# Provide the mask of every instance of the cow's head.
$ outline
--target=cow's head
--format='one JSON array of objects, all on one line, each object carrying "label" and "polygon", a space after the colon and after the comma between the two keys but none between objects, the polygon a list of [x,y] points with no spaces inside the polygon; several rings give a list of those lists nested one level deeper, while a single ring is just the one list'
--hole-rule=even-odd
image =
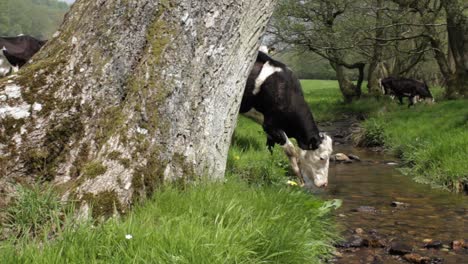
[{"label": "cow's head", "polygon": [[313,181],[314,185],[318,187],[326,187],[328,183],[328,177],[329,159],[332,152],[332,140],[329,136],[325,134],[321,134],[321,142],[316,149],[310,150],[306,150],[300,149],[299,151],[298,164],[300,172],[303,178]]},{"label": "cow's head", "polygon": [[417,87],[417,91],[419,95],[420,98],[425,101],[430,102],[434,102],[434,99],[432,95],[426,82],[424,82],[424,84],[420,86]]}]

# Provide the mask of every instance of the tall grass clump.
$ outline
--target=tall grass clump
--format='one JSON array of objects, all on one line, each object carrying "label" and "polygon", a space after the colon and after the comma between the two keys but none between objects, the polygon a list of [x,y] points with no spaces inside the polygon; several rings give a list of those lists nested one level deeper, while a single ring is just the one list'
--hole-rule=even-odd
[{"label": "tall grass clump", "polygon": [[156,193],[152,200],[138,207],[127,216],[121,219],[112,219],[98,226],[84,223],[75,228],[64,231],[62,235],[51,241],[44,240],[41,244],[23,243],[19,246],[0,244],[0,257],[3,263],[182,263],[319,263],[330,256],[332,240],[335,238],[333,226],[325,215],[328,209],[323,203],[297,188],[288,188],[276,186],[253,186],[234,178],[225,183],[201,183],[191,186],[184,190],[172,187],[167,187]]},{"label": "tall grass clump", "polygon": [[4,213],[4,217],[1,229],[2,233],[6,233],[9,237],[23,239],[41,237],[49,237],[59,232],[65,223],[65,219],[73,210],[73,204],[62,202],[54,190],[49,186],[41,187],[37,185],[27,187],[18,185],[15,197],[12,205],[7,208]]}]

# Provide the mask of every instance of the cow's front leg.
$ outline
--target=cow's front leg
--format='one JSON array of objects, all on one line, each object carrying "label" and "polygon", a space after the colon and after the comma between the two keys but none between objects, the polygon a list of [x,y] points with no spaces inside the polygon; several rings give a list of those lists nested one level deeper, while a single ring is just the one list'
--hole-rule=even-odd
[{"label": "cow's front leg", "polygon": [[401,97],[398,97],[399,102],[402,106],[403,104],[403,97],[399,96]]},{"label": "cow's front leg", "polygon": [[303,178],[299,168],[298,162],[298,158],[299,156],[294,145],[288,138],[284,132],[283,132],[286,140],[285,144],[281,145],[284,151],[284,152],[288,158],[293,171],[299,180],[300,186],[304,186],[305,185],[304,178]]}]

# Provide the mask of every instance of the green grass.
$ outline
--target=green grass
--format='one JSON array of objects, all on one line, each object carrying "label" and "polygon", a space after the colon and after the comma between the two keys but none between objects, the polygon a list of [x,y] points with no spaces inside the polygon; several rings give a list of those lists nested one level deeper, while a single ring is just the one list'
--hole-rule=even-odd
[{"label": "green grass", "polygon": [[383,145],[402,159],[407,167],[404,172],[415,177],[417,181],[448,189],[460,191],[462,182],[468,182],[468,163],[466,159],[468,155],[468,101],[463,99],[458,101],[445,101],[432,105],[419,106],[412,109],[401,109],[400,111],[390,112],[368,120],[363,124],[365,141],[378,137]]},{"label": "green grass", "polygon": [[[40,237],[33,239],[24,237],[0,243],[0,258],[3,263],[186,263],[319,263],[330,256],[332,239],[335,238],[333,226],[326,215],[329,209],[328,205],[297,188],[278,186],[254,186],[233,178],[226,183],[198,183],[183,190],[168,186],[156,193],[153,199],[138,207],[127,216],[121,219],[115,218],[95,226],[92,221],[86,221],[64,225],[61,232],[52,240]],[[132,239],[127,239],[125,235],[131,235]]]},{"label": "green grass", "polygon": [[431,87],[431,91],[436,100],[436,105],[420,104],[408,109],[406,98],[403,106],[387,98],[363,98],[350,104],[343,104],[337,81],[330,81],[303,80],[302,83],[307,101],[310,105],[315,117],[318,121],[330,121],[345,118],[350,115],[355,115],[367,119],[362,123],[363,129],[362,134],[356,135],[362,146],[376,146],[381,145],[401,158],[405,166],[402,171],[414,177],[417,181],[452,190],[461,191],[462,182],[468,182],[468,163],[466,159],[468,155],[468,100],[446,101],[442,99],[443,89],[439,87]]},{"label": "green grass", "polygon": [[289,163],[283,152],[279,147],[274,147],[272,156],[266,146],[266,137],[263,131],[262,126],[243,116],[239,116],[237,127],[234,134],[229,152],[227,166],[227,173],[237,176],[251,184],[258,185],[284,185],[288,178],[284,176],[290,176],[291,179],[295,179],[289,171]]}]

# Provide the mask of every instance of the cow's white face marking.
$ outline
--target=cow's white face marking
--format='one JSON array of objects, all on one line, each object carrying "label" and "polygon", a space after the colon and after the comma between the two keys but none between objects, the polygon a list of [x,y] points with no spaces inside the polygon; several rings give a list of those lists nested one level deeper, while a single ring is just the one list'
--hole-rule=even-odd
[{"label": "cow's white face marking", "polygon": [[263,45],[259,47],[259,51],[263,52],[267,54],[269,53],[268,47],[265,45]]},{"label": "cow's white face marking", "polygon": [[324,138],[322,142],[319,147],[315,150],[300,150],[299,161],[299,165],[300,171],[303,177],[309,180],[313,180],[315,186],[320,187],[325,187],[328,183],[328,179],[329,159],[331,154],[333,150],[332,145],[332,139],[327,134],[323,134]]},{"label": "cow's white face marking", "polygon": [[287,141],[282,147],[285,153],[288,157],[292,168],[294,172],[298,177],[302,177],[306,183],[313,181],[314,185],[318,187],[325,187],[328,183],[328,177],[329,159],[332,152],[332,140],[327,134],[323,134],[324,139],[318,149],[314,150],[303,150],[299,148],[296,149],[293,143],[288,138],[286,134],[284,134]]},{"label": "cow's white face marking", "polygon": [[254,96],[255,95],[259,93],[261,89],[261,87],[266,80],[267,79],[272,75],[277,72],[281,72],[282,70],[281,68],[270,65],[269,61],[267,61],[263,66],[261,71],[255,81],[255,87],[253,91]]}]

